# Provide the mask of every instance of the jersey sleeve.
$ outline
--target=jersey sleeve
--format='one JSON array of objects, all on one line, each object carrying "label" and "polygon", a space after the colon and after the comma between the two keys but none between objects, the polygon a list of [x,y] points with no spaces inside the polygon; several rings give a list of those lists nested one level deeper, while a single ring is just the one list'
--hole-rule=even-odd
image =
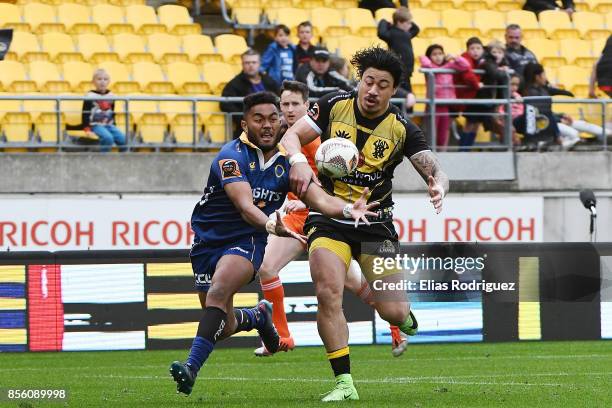
[{"label": "jersey sleeve", "polygon": [[245,172],[247,169],[241,154],[224,147],[216,158],[212,165],[212,170],[217,176],[222,187],[229,183],[238,182],[249,182]]},{"label": "jersey sleeve", "polygon": [[336,101],[341,100],[337,96],[341,94],[344,95],[344,92],[333,92],[322,97],[309,108],[306,118],[307,121],[314,130],[320,135],[322,134],[324,130],[328,127],[332,108]]},{"label": "jersey sleeve", "polygon": [[404,143],[404,155],[408,158],[421,151],[432,150],[426,141],[424,133],[420,128],[410,121],[405,121],[406,135],[406,139]]}]

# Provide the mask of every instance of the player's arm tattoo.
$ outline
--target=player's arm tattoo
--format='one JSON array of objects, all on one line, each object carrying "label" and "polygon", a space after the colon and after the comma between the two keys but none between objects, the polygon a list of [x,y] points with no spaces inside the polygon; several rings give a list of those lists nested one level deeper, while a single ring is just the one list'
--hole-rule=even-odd
[{"label": "player's arm tattoo", "polygon": [[429,176],[433,176],[437,183],[438,183],[444,188],[444,196],[449,192],[449,180],[447,175],[442,169],[438,159],[432,151],[421,151],[411,156],[410,160],[415,169],[417,170],[426,183],[427,183]]}]

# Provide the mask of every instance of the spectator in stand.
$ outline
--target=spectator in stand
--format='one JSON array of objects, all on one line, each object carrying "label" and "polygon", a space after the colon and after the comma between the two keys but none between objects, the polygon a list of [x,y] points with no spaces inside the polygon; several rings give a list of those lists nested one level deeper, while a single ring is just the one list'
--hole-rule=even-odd
[{"label": "spectator in stand", "polygon": [[[473,70],[478,68],[483,61],[484,51],[484,47],[481,41],[478,37],[470,37],[466,43],[467,50],[461,56],[470,64],[470,69],[457,73],[453,76],[453,80],[457,99],[475,99],[477,92],[482,86],[480,75],[473,72]],[[477,125],[466,121],[463,130],[459,132],[460,138],[460,146],[471,146],[475,138],[477,129]],[[457,112],[463,112],[467,108],[463,105],[451,106],[451,110]]]},{"label": "spectator in stand", "polygon": [[[422,68],[432,68],[453,69],[461,72],[470,69],[469,63],[462,57],[449,54],[445,55],[443,47],[438,44],[432,44],[426,50],[426,55],[420,57],[421,65]],[[451,120],[449,106],[447,105],[436,105],[436,111],[430,114],[435,114],[436,134],[436,146],[441,150],[445,150],[448,143]],[[456,96],[453,81],[453,74],[447,73],[435,73],[435,98],[446,99],[454,99]]]},{"label": "spectator in stand", "polygon": [[338,72],[342,76],[350,81],[352,86],[356,85],[355,81],[351,79],[350,75],[350,71],[348,61],[344,58],[331,55],[330,58],[330,70]]},{"label": "spectator in stand", "polygon": [[[521,142],[516,129],[516,121],[524,115],[524,105],[521,94],[519,92],[521,81],[521,77],[515,73],[511,74],[510,83],[510,91],[511,97],[514,101],[511,105],[511,116],[513,121],[512,130],[512,137],[513,145],[520,145]],[[499,105],[497,109],[499,116],[494,119],[495,125],[499,129],[500,140],[503,144],[503,132],[505,120],[506,109],[507,105]]]},{"label": "spectator in stand", "polygon": [[412,15],[407,7],[400,7],[392,14],[393,24],[383,19],[378,23],[378,37],[387,43],[389,49],[395,52],[400,58],[404,66],[405,74],[404,80],[399,85],[404,92],[407,100],[407,109],[411,110],[416,100],[412,90],[411,79],[414,69],[414,54],[411,40],[418,35],[420,29],[413,21]]},{"label": "spectator in stand", "polygon": [[560,1],[554,0],[527,0],[522,8],[525,10],[532,11],[537,15],[541,12],[547,10],[560,10],[565,12],[571,17],[575,10],[575,6],[573,0],[564,0]]},{"label": "spectator in stand", "polygon": [[309,89],[309,93],[311,97],[320,97],[328,93],[340,90],[348,91],[352,91],[354,88],[348,79],[337,72],[330,69],[330,53],[325,47],[316,47],[313,53],[313,57],[309,64],[305,64],[300,67],[296,74],[296,79],[300,82],[305,83]]},{"label": "spectator in stand", "polygon": [[522,77],[524,68],[528,63],[538,63],[537,58],[534,53],[522,45],[522,34],[521,27],[516,24],[511,24],[507,26],[505,34],[506,46],[506,58],[511,69]]},{"label": "spectator in stand", "polygon": [[[476,99],[497,99],[506,97],[505,91],[502,87],[508,84],[508,62],[505,56],[505,48],[501,42],[494,40],[488,45],[483,58],[481,60],[478,68],[485,71],[481,76],[482,85],[476,93]],[[463,133],[462,143],[462,147],[472,146],[481,123],[483,124],[485,129],[489,131],[494,130],[495,123],[492,119],[493,115],[496,111],[496,105],[484,103],[480,105],[470,105],[466,107],[465,111],[467,123]]]},{"label": "spectator in stand", "polygon": [[597,82],[598,87],[610,97],[612,98],[612,35],[610,35],[607,40],[602,54],[595,64],[593,68],[589,84],[589,97],[596,98],[595,89],[595,85]]},{"label": "spectator in stand", "polygon": [[[120,147],[121,151],[124,151],[123,147],[126,143],[125,135],[115,126],[114,115],[114,100],[84,100],[82,110],[82,123],[83,127],[86,132],[95,134],[100,139],[100,152],[107,152],[111,150],[113,143]],[[110,75],[103,69],[97,69],[93,75],[92,81],[94,89],[87,93],[85,97],[104,96],[114,96],[108,88],[110,81]]]},{"label": "spectator in stand", "polygon": [[[227,97],[244,97],[253,93],[264,91],[269,91],[278,94],[279,90],[279,86],[274,80],[264,73],[260,73],[260,54],[250,48],[242,54],[242,72],[234,77],[231,81],[227,83],[222,92],[222,96]],[[243,109],[243,102],[221,102],[220,107],[223,112],[232,113],[242,113]],[[234,138],[238,137],[242,131],[240,124],[241,115],[233,115]]]},{"label": "spectator in stand", "polygon": [[[367,9],[371,11],[374,16],[377,9],[384,8],[396,8],[395,3],[391,0],[360,0],[357,7]],[[400,7],[408,7],[408,0],[399,0]]]},{"label": "spectator in stand", "polygon": [[280,24],[275,27],[275,39],[267,48],[263,55],[261,65],[261,70],[267,73],[270,77],[276,81],[279,87],[284,80],[293,80],[295,71],[297,66],[296,61],[296,49],[294,45],[290,43],[290,30],[285,24]]},{"label": "spectator in stand", "polygon": [[315,47],[311,43],[313,35],[312,30],[312,25],[310,21],[304,21],[298,25],[297,29],[299,42],[296,48],[296,60],[298,69],[302,64],[309,63],[313,55]]}]

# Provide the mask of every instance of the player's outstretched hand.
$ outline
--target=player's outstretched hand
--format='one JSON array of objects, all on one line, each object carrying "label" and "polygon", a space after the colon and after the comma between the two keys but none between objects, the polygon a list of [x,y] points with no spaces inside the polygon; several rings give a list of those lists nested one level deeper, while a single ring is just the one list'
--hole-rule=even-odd
[{"label": "player's outstretched hand", "polygon": [[298,197],[302,198],[308,189],[308,188],[312,179],[317,185],[321,186],[320,182],[308,163],[303,163],[299,162],[292,165],[290,171],[290,188]]},{"label": "player's outstretched hand", "polygon": [[275,211],[276,215],[275,235],[283,237],[290,237],[296,239],[303,244],[307,244],[307,237],[303,235],[297,233],[287,228],[284,224],[281,216],[279,210]]},{"label": "player's outstretched hand", "polygon": [[371,210],[379,206],[380,203],[377,201],[372,202],[368,204],[366,197],[369,191],[368,187],[365,187],[361,196],[353,205],[351,212],[352,217],[355,221],[355,227],[358,227],[359,221],[363,221],[366,225],[370,225],[369,221],[367,220],[366,216],[371,216],[376,217],[378,214],[372,211]]},{"label": "player's outstretched hand", "polygon": [[302,201],[298,200],[289,200],[285,205],[285,211],[287,214],[304,209],[308,208],[307,207]]},{"label": "player's outstretched hand", "polygon": [[430,197],[430,201],[433,205],[436,211],[436,214],[439,214],[442,210],[442,203],[444,196],[444,190],[442,186],[437,182],[433,176],[429,176],[428,181],[428,190]]}]

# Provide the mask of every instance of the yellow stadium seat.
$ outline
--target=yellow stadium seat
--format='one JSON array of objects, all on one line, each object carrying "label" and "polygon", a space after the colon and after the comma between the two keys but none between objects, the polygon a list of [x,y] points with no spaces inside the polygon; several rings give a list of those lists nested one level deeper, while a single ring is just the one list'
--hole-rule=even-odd
[{"label": "yellow stadium seat", "polygon": [[94,70],[91,64],[78,61],[70,61],[63,64],[63,76],[70,84],[73,92],[86,92],[92,88],[92,81]]},{"label": "yellow stadium seat", "polygon": [[236,8],[250,8],[248,7],[257,8],[262,8],[266,5],[266,1],[264,0],[230,0],[226,1],[226,3],[231,9]]},{"label": "yellow stadium seat", "polygon": [[489,9],[496,9],[497,11],[506,12],[518,10],[522,9],[523,3],[515,0],[487,0],[487,2]]},{"label": "yellow stadium seat", "polygon": [[58,6],[58,18],[59,22],[64,24],[67,32],[72,34],[95,33],[99,33],[100,31],[98,24],[91,21],[91,10],[89,7],[79,4],[65,3]]},{"label": "yellow stadium seat", "polygon": [[119,59],[117,53],[111,51],[106,36],[99,34],[80,34],[76,37],[77,43],[77,47],[83,56],[85,60],[94,63],[99,63],[103,61],[118,61]]},{"label": "yellow stadium seat", "polygon": [[29,73],[30,79],[36,82],[38,90],[41,92],[57,93],[62,92],[70,92],[70,84],[66,81],[62,79],[56,65],[53,63],[46,61],[34,61],[29,64]]},{"label": "yellow stadium seat", "polygon": [[134,26],[125,22],[124,8],[108,4],[99,4],[92,7],[92,21],[97,24],[104,33],[108,35],[112,35],[122,33],[134,33]]},{"label": "yellow stadium seat", "polygon": [[255,25],[260,23],[261,19],[262,9],[257,7],[242,7],[238,8],[232,8],[232,19],[239,24],[250,25]]},{"label": "yellow stadium seat", "polygon": [[411,76],[411,85],[414,93],[417,98],[422,98],[426,97],[426,84],[425,77],[422,73],[416,72]]},{"label": "yellow stadium seat", "polygon": [[0,61],[0,72],[3,72],[0,76],[0,83],[2,90],[9,92],[31,92],[36,90],[36,83],[28,79],[25,67],[21,62],[6,60],[4,61]]},{"label": "yellow stadium seat", "polygon": [[598,38],[591,41],[592,45],[592,48],[594,56],[598,57],[602,55],[605,46],[607,41],[607,38]]},{"label": "yellow stadium seat", "polygon": [[[160,111],[165,113],[167,122],[170,126],[170,132],[177,144],[192,144],[198,141],[202,124],[196,108],[190,101],[170,101],[166,100],[159,102]],[[195,136],[194,133],[194,123],[195,125]]]},{"label": "yellow stadium seat", "polygon": [[297,26],[302,22],[310,19],[310,12],[307,10],[299,8],[288,7],[276,8],[272,8],[268,7],[266,11],[268,18],[273,24],[279,24],[281,23],[287,25],[291,29],[293,34],[297,34],[296,31]]},{"label": "yellow stadium seat", "polygon": [[320,8],[325,6],[325,0],[294,0],[294,6],[299,6],[306,9],[311,9]]},{"label": "yellow stadium seat", "polygon": [[581,37],[584,39],[607,38],[612,30],[612,26],[608,26],[611,28],[606,29],[606,24],[604,16],[602,14],[591,12],[582,11],[574,13],[572,17],[573,23],[576,28],[580,33]]},{"label": "yellow stadium seat", "polygon": [[153,55],[146,51],[143,37],[135,34],[125,33],[121,33],[113,36],[113,50],[118,54],[121,61],[130,63],[141,62],[153,62]]},{"label": "yellow stadium seat", "polygon": [[513,24],[518,24],[521,28],[524,39],[546,38],[546,32],[540,25],[536,18],[535,14],[529,11],[523,10],[511,10],[506,13],[506,22],[508,25]]},{"label": "yellow stadium seat", "polygon": [[377,33],[377,27],[370,11],[362,8],[349,8],[344,11],[345,24],[351,29],[352,34],[369,37],[376,37]]},{"label": "yellow stadium seat", "polygon": [[324,2],[324,6],[327,7],[331,7],[339,9],[344,9],[357,8],[358,6],[358,1],[356,0],[325,0]]},{"label": "yellow stadium seat", "polygon": [[9,54],[15,54],[13,59],[17,59],[23,62],[29,62],[37,60],[49,60],[49,55],[41,50],[38,39],[35,35],[28,32],[17,31],[13,33],[13,38],[9,50]]},{"label": "yellow stadium seat", "polygon": [[173,62],[175,63],[168,64],[165,69],[166,75],[169,81],[172,82],[177,92],[181,93],[196,94],[209,93],[211,92],[206,83],[203,82],[199,71],[196,65],[188,62]]},{"label": "yellow stadium seat", "polygon": [[33,32],[40,34],[48,32],[64,32],[65,28],[63,24],[57,22],[55,7],[47,4],[32,2],[33,3],[28,3],[23,6],[23,20],[29,23]]},{"label": "yellow stadium seat", "polygon": [[136,62],[132,68],[134,80],[139,83],[142,91],[149,93],[161,94],[166,93],[174,93],[174,88],[171,82],[167,81],[159,65],[151,62]]},{"label": "yellow stadium seat", "polygon": [[140,88],[139,84],[131,79],[128,68],[127,66],[119,62],[111,61],[104,61],[99,64],[97,68],[105,69],[110,77],[110,89],[117,94],[127,94],[139,92]]},{"label": "yellow stadium seat", "polygon": [[199,24],[193,22],[192,18],[189,15],[187,8],[179,5],[163,5],[157,9],[160,23],[166,26],[168,32],[177,35],[200,34],[202,30]]},{"label": "yellow stadium seat", "polygon": [[222,61],[222,56],[215,51],[212,40],[208,35],[187,35],[182,37],[183,45],[183,50],[189,57],[192,62],[199,64],[210,61]]},{"label": "yellow stadium seat", "polygon": [[137,125],[137,133],[145,144],[161,144],[165,142],[168,128],[167,120],[165,114],[161,113],[145,113],[140,119]]},{"label": "yellow stadium seat", "polygon": [[[608,0],[587,0],[590,6],[591,11],[592,11],[603,14],[607,13],[612,12],[612,1]],[[611,28],[608,24],[608,28],[610,29]]]},{"label": "yellow stadium seat", "polygon": [[558,67],[565,64],[566,62],[564,57],[559,55],[559,43],[554,40],[536,38],[536,39],[525,40],[526,47],[532,51],[537,57],[540,63],[547,67]]},{"label": "yellow stadium seat", "polygon": [[474,26],[479,28],[483,36],[487,36],[493,38],[498,38],[503,39],[505,32],[505,14],[499,11],[487,10],[482,10],[474,13]]},{"label": "yellow stadium seat", "polygon": [[449,36],[464,38],[468,38],[472,36],[480,36],[480,30],[474,26],[472,13],[467,11],[461,10],[449,9],[441,12],[441,20],[442,26],[448,30]]},{"label": "yellow stadium seat", "polygon": [[183,61],[188,61],[188,54],[182,52],[181,45],[181,39],[180,37],[163,33],[156,33],[148,36],[148,49],[153,55],[156,61],[165,64],[172,62]]},{"label": "yellow stadium seat", "polygon": [[429,0],[429,1],[421,5],[425,8],[432,10],[439,11],[450,10],[454,9],[454,7],[453,0]]},{"label": "yellow stadium seat", "polygon": [[458,39],[451,37],[436,37],[430,40],[430,44],[437,44],[441,45],[444,49],[445,54],[449,54],[460,55],[463,51],[463,45]]},{"label": "yellow stadium seat", "polygon": [[377,22],[383,19],[388,20],[386,21],[392,22],[392,16],[396,9],[394,8],[381,8],[376,10],[375,15],[375,19]]},{"label": "yellow stadium seat", "polygon": [[[159,113],[159,105],[158,101],[154,100],[131,100],[129,103],[129,110],[133,123],[136,124],[140,122],[140,120],[144,114],[152,114]],[[140,93],[132,93],[134,94],[125,95],[132,98],[137,97],[150,97],[151,95],[144,94]],[[125,112],[127,109],[123,108],[122,112]]]},{"label": "yellow stadium seat", "polygon": [[[213,143],[220,144],[226,142],[227,123],[226,122],[227,115],[220,110],[219,102],[205,101],[201,101],[197,103],[197,108],[200,120],[204,125],[205,140]],[[209,97],[215,95],[208,95],[199,95],[199,97]]]},{"label": "yellow stadium seat", "polygon": [[[432,38],[438,36],[448,36],[448,29],[441,25],[441,16],[439,11],[432,10],[421,8],[416,8],[411,10],[414,22],[420,27],[419,37],[428,38]],[[388,21],[392,21],[391,17]]]},{"label": "yellow stadium seat", "polygon": [[265,6],[269,9],[288,8],[293,7],[293,0],[268,0]]},{"label": "yellow stadium seat", "polygon": [[230,64],[219,62],[208,62],[202,65],[202,73],[205,81],[214,94],[220,95],[225,86],[235,75]]},{"label": "yellow stadium seat", "polygon": [[574,8],[575,10],[580,12],[585,11],[590,11],[590,7],[587,1],[585,0],[575,0],[574,3]]},{"label": "yellow stadium seat", "polygon": [[568,14],[562,11],[550,10],[545,10],[539,14],[539,19],[541,27],[545,29],[549,38],[554,39],[579,38],[579,32],[573,27]]},{"label": "yellow stadium seat", "polygon": [[311,10],[311,22],[313,26],[315,36],[333,36],[337,37],[350,34],[350,28],[344,25],[341,11],[331,8],[318,7]]},{"label": "yellow stadium seat", "polygon": [[215,37],[215,43],[217,51],[223,56],[224,61],[229,62],[235,63],[239,63],[242,55],[248,48],[244,37],[232,34],[223,34]]},{"label": "yellow stadium seat", "polygon": [[[41,114],[56,114],[57,108],[56,102],[52,99],[46,100],[41,100],[23,99],[23,111],[28,112],[30,115],[32,122],[36,122]],[[52,97],[55,95],[50,95],[43,93],[37,92],[29,93],[23,96],[25,97],[34,96],[40,97],[44,96],[48,96]]]},{"label": "yellow stadium seat", "polygon": [[574,65],[585,68],[591,68],[596,60],[596,57],[593,55],[591,42],[586,40],[572,39],[567,39],[560,42],[560,55],[566,59],[568,65]]},{"label": "yellow stadium seat", "polygon": [[30,25],[22,20],[21,11],[17,5],[6,3],[0,3],[0,27],[17,29],[21,31],[30,31]]},{"label": "yellow stadium seat", "polygon": [[[13,112],[20,112],[24,111],[21,100],[16,100],[0,99],[0,124],[1,124],[5,114]],[[12,93],[8,93],[0,92],[0,96],[12,96]],[[0,62],[1,67],[2,62]]]},{"label": "yellow stadium seat", "polygon": [[565,65],[558,68],[557,77],[559,84],[579,97],[586,97],[588,93],[588,87],[591,71],[585,68],[570,66]]},{"label": "yellow stadium seat", "polygon": [[154,33],[166,33],[166,26],[159,23],[153,7],[145,5],[132,5],[127,7],[126,8],[126,21],[134,26],[135,32],[146,35]]},{"label": "yellow stadium seat", "polygon": [[51,60],[60,63],[68,61],[80,61],[84,59],[81,53],[76,51],[72,37],[70,35],[61,33],[51,32],[52,33],[47,33],[41,36],[41,42],[43,50],[49,54]]},{"label": "yellow stadium seat", "polygon": [[[55,103],[57,101],[51,100],[23,100],[24,110],[30,114],[30,119],[34,126],[34,135],[43,143],[56,145],[61,139],[66,126],[63,114],[60,107]],[[30,95],[35,96],[46,96],[45,94],[38,93]],[[59,129],[59,138],[58,136]]]},{"label": "yellow stadium seat", "polygon": [[30,114],[26,112],[11,112],[4,115],[2,122],[2,133],[8,143],[25,143],[31,140],[31,127],[32,129]]},{"label": "yellow stadium seat", "polygon": [[350,36],[337,37],[335,44],[331,41],[332,47],[329,49],[338,49],[341,56],[349,60],[358,50],[382,43],[382,41],[375,37],[360,37],[349,35]]},{"label": "yellow stadium seat", "polygon": [[489,7],[486,0],[454,0],[454,6],[459,9],[467,11],[474,11],[485,10]]},{"label": "yellow stadium seat", "polygon": [[425,55],[426,48],[430,45],[430,41],[427,39],[416,37],[411,40],[413,48],[413,50],[415,58],[415,62],[418,66],[419,62],[419,61],[418,57],[424,55]]}]

